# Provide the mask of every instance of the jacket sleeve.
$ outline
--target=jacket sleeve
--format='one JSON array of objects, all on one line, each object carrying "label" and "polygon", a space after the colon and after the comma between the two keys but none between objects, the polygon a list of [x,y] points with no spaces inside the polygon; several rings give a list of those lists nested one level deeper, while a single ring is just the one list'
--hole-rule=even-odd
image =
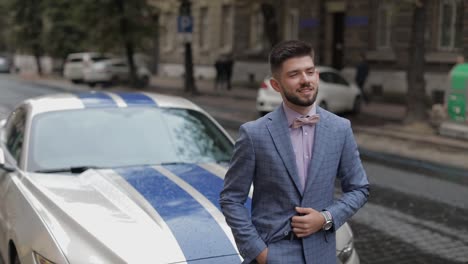
[{"label": "jacket sleeve", "polygon": [[253,181],[255,170],[255,153],[252,141],[244,124],[239,131],[239,138],[236,143],[230,166],[226,174],[224,182],[224,187],[220,195],[220,203],[222,211],[228,224],[232,230],[237,246],[241,255],[244,259],[244,263],[249,263],[266,248],[266,244],[261,238],[251,220],[249,211],[244,205],[247,199]]},{"label": "jacket sleeve", "polygon": [[332,214],[335,230],[337,229],[342,225],[366,203],[369,195],[369,184],[366,173],[361,162],[357,144],[356,144],[349,121],[347,121],[345,131],[345,138],[340,160],[338,171],[338,177],[341,182],[341,187],[343,194],[341,198],[337,200],[330,206],[326,209]]}]

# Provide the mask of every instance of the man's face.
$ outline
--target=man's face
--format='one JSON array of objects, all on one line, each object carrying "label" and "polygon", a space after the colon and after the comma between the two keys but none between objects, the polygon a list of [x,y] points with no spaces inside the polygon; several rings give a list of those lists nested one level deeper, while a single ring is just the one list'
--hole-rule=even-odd
[{"label": "man's face", "polygon": [[302,108],[311,106],[315,101],[317,96],[318,90],[319,75],[316,69],[312,59],[310,56],[299,57],[291,58],[283,62],[281,69],[275,74],[271,82],[273,88],[282,95],[283,100],[286,104],[294,109],[297,108]]}]

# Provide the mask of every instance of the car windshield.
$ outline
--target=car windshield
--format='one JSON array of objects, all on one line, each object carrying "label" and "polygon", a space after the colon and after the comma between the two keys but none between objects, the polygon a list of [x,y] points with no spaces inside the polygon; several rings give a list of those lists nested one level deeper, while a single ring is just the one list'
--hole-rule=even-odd
[{"label": "car windshield", "polygon": [[229,160],[233,146],[231,141],[224,134],[210,119],[200,112],[184,109],[148,108],[90,109],[61,111],[40,114],[34,117],[31,129],[30,148],[27,165],[27,171],[41,171],[84,166],[110,168],[115,167],[177,163],[223,162]]}]

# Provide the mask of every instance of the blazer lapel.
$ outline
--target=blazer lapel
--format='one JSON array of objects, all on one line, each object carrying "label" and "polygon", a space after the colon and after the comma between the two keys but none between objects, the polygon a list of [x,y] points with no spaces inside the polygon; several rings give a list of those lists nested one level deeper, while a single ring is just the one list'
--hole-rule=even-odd
[{"label": "blazer lapel", "polygon": [[275,111],[270,114],[270,121],[267,126],[276,148],[288,172],[298,191],[302,194],[302,189],[297,170],[297,164],[296,166],[295,156],[292,145],[289,130],[287,119],[282,107],[278,107]]},{"label": "blazer lapel", "polygon": [[[320,121],[316,124],[315,131],[315,135],[313,148],[312,153],[312,159],[309,165],[308,171],[309,171],[305,186],[305,191],[317,177],[320,170],[325,153],[327,145],[327,141],[329,130],[327,130],[327,121],[325,115],[320,115]],[[321,111],[322,112],[321,108],[317,107],[317,112],[319,115]]]}]

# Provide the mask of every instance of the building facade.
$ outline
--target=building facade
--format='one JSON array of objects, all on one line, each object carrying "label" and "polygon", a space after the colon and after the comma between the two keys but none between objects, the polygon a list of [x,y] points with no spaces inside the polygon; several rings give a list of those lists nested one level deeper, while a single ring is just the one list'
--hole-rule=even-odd
[{"label": "building facade", "polygon": [[[365,89],[372,93],[404,93],[407,89],[406,79],[413,22],[413,1],[398,0],[394,1],[366,0],[309,0],[305,1],[293,0],[192,0],[193,31],[192,42],[196,78],[213,78],[215,74],[213,65],[217,57],[224,54],[232,54],[235,59],[233,81],[257,82],[263,79],[269,72],[267,58],[273,42],[289,39],[299,39],[311,42],[316,50],[316,63],[335,67],[341,70],[352,81],[355,67],[359,60],[360,54],[364,54],[369,62],[371,70]],[[426,92],[429,97],[436,91],[445,90],[447,85],[447,75],[459,56],[465,55],[468,41],[468,10],[468,0],[426,0],[427,12],[425,42],[426,50],[425,54]],[[177,31],[177,19],[180,2],[152,0],[160,11],[159,75],[182,76],[184,55],[183,42]]]}]

